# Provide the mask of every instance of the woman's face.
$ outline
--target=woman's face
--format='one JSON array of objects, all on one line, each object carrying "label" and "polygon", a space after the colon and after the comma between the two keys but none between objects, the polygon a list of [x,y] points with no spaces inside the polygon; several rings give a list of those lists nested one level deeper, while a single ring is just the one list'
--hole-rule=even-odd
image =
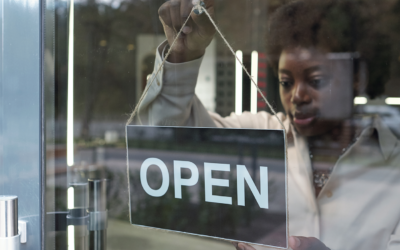
[{"label": "woman's face", "polygon": [[[341,82],[348,78],[339,75],[344,73],[336,69],[345,68],[343,65],[336,66],[327,58],[327,54],[316,50],[297,47],[299,48],[285,49],[281,54],[279,64],[280,97],[284,108],[291,122],[297,131],[304,136],[315,136],[324,134],[328,132],[338,125],[342,119],[339,115],[335,116],[329,115],[330,111],[334,114],[338,109],[340,110],[350,105],[341,106],[342,99],[337,96],[341,93],[350,91],[347,89],[343,89]],[[348,96],[349,92],[343,95]]]}]

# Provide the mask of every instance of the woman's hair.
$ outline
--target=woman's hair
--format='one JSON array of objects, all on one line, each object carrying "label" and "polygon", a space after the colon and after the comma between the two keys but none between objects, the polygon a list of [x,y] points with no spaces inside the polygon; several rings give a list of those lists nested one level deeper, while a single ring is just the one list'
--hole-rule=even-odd
[{"label": "woman's hair", "polygon": [[276,11],[270,18],[269,29],[267,33],[267,55],[270,63],[276,73],[278,67],[280,54],[286,48],[300,47],[321,49],[332,53],[339,52],[347,52],[358,53],[363,61],[367,63],[369,81],[366,90],[371,99],[384,93],[384,85],[389,78],[391,55],[389,39],[383,32],[379,30],[379,25],[375,24],[380,20],[375,20],[368,14],[374,6],[366,6],[369,1],[351,0],[303,0],[301,1],[295,1],[280,7]]}]

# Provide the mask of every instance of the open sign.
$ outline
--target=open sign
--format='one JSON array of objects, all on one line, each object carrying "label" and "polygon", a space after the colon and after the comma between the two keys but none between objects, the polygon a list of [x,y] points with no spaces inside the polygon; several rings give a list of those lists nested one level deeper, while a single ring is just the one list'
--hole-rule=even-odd
[{"label": "open sign", "polygon": [[[141,184],[146,193],[154,197],[161,197],[168,191],[169,185],[169,172],[167,167],[163,161],[157,158],[148,158],[143,163],[140,169],[140,178]],[[260,167],[260,191],[257,190],[256,186],[245,165],[237,165],[236,175],[237,173],[237,204],[241,206],[245,206],[245,181],[249,186],[251,191],[260,207],[263,208],[268,209],[268,167]],[[205,202],[211,202],[232,205],[232,197],[213,195],[212,190],[214,186],[226,187],[229,188],[229,180],[226,179],[212,178],[212,171],[230,171],[230,164],[209,163],[205,162],[204,165],[205,200]],[[199,171],[197,167],[194,163],[187,161],[174,161],[173,165],[174,173],[174,182],[175,198],[182,199],[182,186],[193,186],[198,183],[199,175]],[[160,188],[156,190],[150,187],[147,180],[147,170],[152,164],[160,168],[162,175],[162,183]],[[191,173],[191,177],[188,179],[182,179],[181,170],[184,168],[189,169]]]},{"label": "open sign", "polygon": [[284,131],[278,130],[224,129],[214,128],[162,127],[127,126],[128,146],[128,159],[130,190],[131,223],[135,225],[151,227],[204,236],[284,248],[287,248],[287,201],[286,194],[287,186]]}]

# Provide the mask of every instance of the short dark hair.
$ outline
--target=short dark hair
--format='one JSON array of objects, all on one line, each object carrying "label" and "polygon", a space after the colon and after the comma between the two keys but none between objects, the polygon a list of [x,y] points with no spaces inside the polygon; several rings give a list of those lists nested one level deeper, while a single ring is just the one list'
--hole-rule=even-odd
[{"label": "short dark hair", "polygon": [[390,43],[388,37],[372,22],[378,22],[367,15],[373,6],[367,6],[368,1],[346,0],[301,0],[291,2],[278,8],[271,17],[267,34],[267,52],[268,60],[276,73],[278,67],[280,54],[285,48],[298,47],[298,46],[307,48],[311,47],[323,49],[332,52],[358,52],[362,60],[366,62],[368,67],[368,77],[369,81],[366,90],[367,93],[372,99],[384,93],[384,85],[389,78],[391,57]]}]

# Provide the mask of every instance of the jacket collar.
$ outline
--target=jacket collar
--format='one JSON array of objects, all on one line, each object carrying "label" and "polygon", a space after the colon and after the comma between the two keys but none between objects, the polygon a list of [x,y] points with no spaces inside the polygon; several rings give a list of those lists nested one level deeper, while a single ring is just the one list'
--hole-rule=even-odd
[{"label": "jacket collar", "polygon": [[[374,130],[376,130],[378,135],[379,145],[385,161],[389,159],[395,148],[395,147],[399,141],[396,137],[391,131],[383,122],[379,115],[377,115],[372,118],[373,119],[372,123],[370,127],[366,128],[361,132],[360,137],[368,136],[367,137],[372,135]],[[298,134],[290,123],[289,119],[285,119],[284,123],[287,133],[288,139]]]}]

